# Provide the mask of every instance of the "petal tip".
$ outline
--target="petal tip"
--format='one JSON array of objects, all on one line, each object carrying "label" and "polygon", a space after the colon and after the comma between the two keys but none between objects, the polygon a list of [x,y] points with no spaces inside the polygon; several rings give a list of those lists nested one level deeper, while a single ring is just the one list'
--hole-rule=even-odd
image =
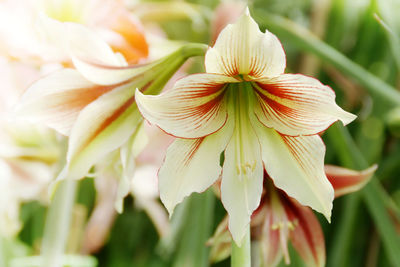
[{"label": "petal tip", "polygon": [[329,224],[331,223],[331,211],[328,216],[327,214],[323,215],[325,216]]},{"label": "petal tip", "polygon": [[373,164],[372,166],[365,170],[365,172],[372,175],[378,168],[378,164]]},{"label": "petal tip", "polygon": [[245,15],[250,17],[250,13],[248,5],[245,9],[244,14]]},{"label": "petal tip", "polygon": [[164,206],[167,210],[169,217],[169,219],[171,219],[173,215],[176,205],[177,204],[169,203],[164,199],[160,197],[161,201],[162,202]]},{"label": "petal tip", "polygon": [[122,214],[123,210],[123,200],[121,199],[119,199],[115,201],[114,207],[118,214]]},{"label": "petal tip", "polygon": [[246,227],[247,229],[249,222],[250,224],[250,216],[248,219],[248,223],[241,227],[233,226],[236,224],[233,222],[233,218],[229,215],[229,220],[228,229],[231,234],[233,240],[238,247],[241,247],[246,234]]},{"label": "petal tip", "polygon": [[138,89],[140,88],[136,88],[135,91],[135,98],[140,97],[144,94]]},{"label": "petal tip", "polygon": [[241,237],[234,234],[233,234],[231,230],[229,228],[229,232],[231,233],[233,241],[235,242],[236,246],[240,247],[239,248],[241,247],[243,242],[244,236],[241,236]]},{"label": "petal tip", "polygon": [[356,119],[357,117],[357,115],[351,113],[346,111],[342,110],[342,115],[340,117],[340,121],[342,121],[343,125],[346,125],[350,123]]},{"label": "petal tip", "polygon": [[[334,194],[334,190],[332,186],[329,188],[331,188],[330,197],[330,201],[325,210],[323,214],[329,223],[331,223],[331,218],[333,206]],[[326,181],[330,184],[328,179],[326,177]]]},{"label": "petal tip", "polygon": [[147,96],[143,94],[139,89],[140,88],[136,88],[135,93],[135,101],[138,107],[140,112],[142,112],[141,110],[143,107],[143,101],[144,101],[146,97]]}]

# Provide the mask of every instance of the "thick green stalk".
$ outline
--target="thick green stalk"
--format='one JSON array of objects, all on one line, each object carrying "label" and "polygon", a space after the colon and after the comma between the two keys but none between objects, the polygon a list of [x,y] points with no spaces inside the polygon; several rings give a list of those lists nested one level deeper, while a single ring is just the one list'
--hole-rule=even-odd
[{"label": "thick green stalk", "polygon": [[196,56],[204,56],[208,48],[208,46],[204,44],[196,43],[189,43],[180,48],[179,50],[181,54],[184,58],[188,58]]},{"label": "thick green stalk", "polygon": [[[396,231],[395,227],[388,213],[389,204],[385,192],[376,177],[373,177],[371,181],[364,188],[361,193],[379,233],[383,243],[385,252],[390,262],[394,266],[400,266],[400,257],[398,256],[400,251],[400,237]],[[330,139],[336,139],[335,148],[343,165],[350,168],[363,169],[367,168],[368,164],[354,142],[346,128],[345,128],[339,124],[334,124],[330,130]]]},{"label": "thick green stalk", "polygon": [[168,66],[160,73],[159,77],[152,82],[151,85],[144,90],[145,94],[154,95],[156,95],[160,93],[166,84],[180,67],[181,67],[186,60],[188,58],[178,57],[179,58],[175,60],[170,62],[167,62]]},{"label": "thick green stalk", "polygon": [[400,105],[400,94],[397,90],[349,59],[341,53],[319,39],[306,29],[291,21],[285,18],[259,10],[254,10],[253,14],[257,21],[274,33],[279,37],[291,42],[300,48],[312,53],[319,57],[322,60],[332,65],[345,74],[344,75],[349,76],[355,80],[373,95],[378,96],[382,98],[393,105]]},{"label": "thick green stalk", "polygon": [[43,264],[42,267],[61,267],[66,245],[70,224],[72,210],[75,200],[77,180],[67,179],[59,183],[50,206],[46,220],[45,229],[41,252]]},{"label": "thick green stalk", "polygon": [[203,44],[190,43],[181,47],[174,52],[169,56],[167,58],[164,62],[163,66],[165,66],[160,73],[160,75],[152,82],[150,86],[143,91],[147,94],[155,95],[159,94],[165,85],[171,78],[180,67],[191,57],[200,56],[204,56],[206,52],[208,46]]},{"label": "thick green stalk", "polygon": [[250,229],[250,225],[248,225],[247,228],[246,233],[242,241],[242,243],[240,247],[238,247],[236,243],[232,239],[232,244],[231,263],[231,267],[251,267],[251,256]]}]

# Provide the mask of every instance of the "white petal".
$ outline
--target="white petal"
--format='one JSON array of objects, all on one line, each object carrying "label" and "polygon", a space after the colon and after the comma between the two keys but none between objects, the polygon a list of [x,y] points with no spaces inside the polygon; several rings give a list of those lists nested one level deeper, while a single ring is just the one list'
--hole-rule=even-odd
[{"label": "white petal", "polygon": [[159,181],[160,197],[163,203],[171,215],[176,205],[181,202],[187,196],[194,192],[203,192],[217,180],[221,172],[220,161],[220,156],[229,140],[232,134],[233,125],[230,121],[221,129],[215,133],[206,137],[192,140],[184,139],[176,139],[170,146],[167,151],[165,161],[159,172]]},{"label": "white petal", "polygon": [[119,54],[115,54],[105,41],[96,33],[85,27],[74,23],[68,23],[69,51],[74,65],[83,76],[94,83],[104,85],[108,85],[120,83],[130,79],[139,73],[141,73],[151,68],[153,64],[138,66],[128,66],[124,58]]},{"label": "white petal", "polygon": [[109,45],[103,40],[99,34],[85,26],[75,23],[66,23],[68,30],[68,44],[69,52],[75,57],[104,64],[112,66],[119,66],[126,65],[117,54],[115,54]]},{"label": "white petal", "polygon": [[243,238],[246,232],[246,227],[250,222],[250,217],[254,210],[259,206],[261,195],[263,188],[263,166],[261,156],[260,145],[252,127],[247,127],[246,133],[242,132],[236,127],[233,135],[225,151],[225,159],[223,167],[221,190],[221,199],[223,204],[229,215],[229,229],[235,242],[240,246]]},{"label": "white petal", "polygon": [[136,100],[141,113],[150,123],[155,124],[168,133],[175,136],[185,138],[199,138],[213,133],[223,126],[227,118],[226,105],[224,97],[226,83],[237,82],[237,80],[232,78],[221,75],[209,74],[195,74],[186,77],[180,80],[175,84],[174,88],[164,93],[157,96],[149,95],[144,95],[137,90]]},{"label": "white petal", "polygon": [[139,112],[134,102],[133,89],[129,84],[115,89],[105,94],[89,105],[81,112],[71,132],[67,156],[68,170],[67,177],[77,179],[82,177],[87,173],[91,166],[103,157],[108,153],[119,147],[127,141],[129,136],[133,134],[138,124],[142,121]]},{"label": "white petal", "polygon": [[274,182],[275,186],[283,190],[290,196],[296,199],[303,205],[308,206],[321,213],[329,220],[331,215],[332,203],[334,196],[334,191],[325,174],[324,169],[325,146],[318,135],[294,137],[281,135],[276,131],[263,126],[253,118],[253,125],[257,123],[259,126],[255,128],[257,134],[261,144],[262,154],[263,161],[267,172]]},{"label": "white petal", "polygon": [[286,62],[285,54],[281,44],[275,35],[267,31],[263,34],[259,29],[257,23],[251,18],[249,14],[243,14],[235,24],[230,24],[224,28],[220,34],[214,46],[207,51],[205,62],[207,73],[215,73],[233,76],[240,74],[248,75],[256,77],[273,77],[283,73],[285,68]]},{"label": "white petal", "polygon": [[258,102],[255,106],[255,112],[258,118],[265,126],[273,128],[283,134],[296,136],[297,135],[306,135],[315,134],[323,131],[336,121],[341,120],[345,125],[354,120],[356,116],[341,109],[335,102],[335,93],[331,88],[322,84],[317,80],[313,78],[298,74],[285,74],[274,78],[268,79],[260,79],[256,80],[254,86],[257,92]]},{"label": "white petal", "polygon": [[39,55],[47,60],[52,61],[64,61],[68,61],[68,35],[66,34],[67,30],[67,24],[63,23],[58,20],[51,18],[46,15],[42,13],[35,22],[35,33],[37,33],[42,45],[41,49],[39,50],[43,55]]},{"label": "white petal", "polygon": [[43,123],[65,135],[69,135],[71,128],[75,121],[80,111],[103,94],[114,88],[112,87],[106,87],[93,84],[87,80],[75,70],[71,69],[63,69],[39,80],[27,89],[16,109],[17,114],[21,115],[33,122],[38,122]]}]

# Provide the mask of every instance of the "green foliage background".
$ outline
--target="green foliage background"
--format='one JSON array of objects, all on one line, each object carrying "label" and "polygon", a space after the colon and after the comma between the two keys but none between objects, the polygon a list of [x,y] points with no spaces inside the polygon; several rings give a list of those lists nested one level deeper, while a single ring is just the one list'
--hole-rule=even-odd
[{"label": "green foliage background", "polygon": [[[325,234],[327,253],[327,267],[362,266],[400,266],[400,178],[400,101],[396,98],[400,85],[400,41],[400,3],[394,0],[328,0],[324,1],[298,0],[257,0],[250,3],[251,13],[262,29],[268,29],[279,37],[287,54],[287,72],[311,74],[332,87],[337,95],[337,102],[346,109],[358,115],[358,119],[345,129],[336,124],[323,135],[327,148],[326,162],[360,170],[377,162],[380,166],[372,183],[360,192],[335,200],[331,225],[319,216]],[[174,230],[172,236],[160,241],[150,220],[145,213],[135,207],[134,199],[128,197],[125,201],[125,212],[117,217],[106,245],[95,255],[99,266],[125,267],[138,266],[154,267],[169,266],[196,267],[209,266],[208,249],[204,244],[225,214],[223,207],[215,198],[212,192],[208,191],[201,195],[195,194],[181,204],[172,220]],[[19,235],[19,240],[3,244],[4,255],[9,258],[37,253],[42,236],[46,209],[36,202],[24,204],[21,216],[24,226]],[[210,43],[210,19],[218,2],[209,0],[203,1],[191,1],[199,12],[197,24],[189,19],[162,21],[163,28],[171,39],[205,43]],[[96,196],[92,179],[86,178],[80,182],[77,202],[85,210],[86,218],[90,215]],[[319,24],[322,28],[319,41],[303,34],[295,27],[303,27],[313,32]],[[191,72],[202,72],[202,58],[194,59]],[[302,266],[301,260],[291,251],[292,266]],[[229,266],[229,259],[211,266],[219,267]],[[354,68],[354,64],[361,66],[361,71]],[[377,20],[377,16],[383,20],[385,26]],[[291,20],[294,24],[288,23],[284,18]],[[336,55],[344,55],[346,60]]]}]

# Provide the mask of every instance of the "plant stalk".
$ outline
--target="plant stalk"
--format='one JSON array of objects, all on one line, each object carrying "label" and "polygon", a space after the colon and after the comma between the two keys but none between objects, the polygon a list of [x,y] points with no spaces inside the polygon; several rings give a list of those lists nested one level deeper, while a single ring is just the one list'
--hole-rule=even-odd
[{"label": "plant stalk", "polygon": [[251,267],[251,253],[250,232],[250,224],[249,224],[246,229],[246,233],[242,241],[242,243],[240,247],[232,240],[232,244],[231,245],[232,249],[231,258],[231,267]]},{"label": "plant stalk", "polygon": [[75,201],[77,182],[77,180],[67,179],[62,181],[61,181],[57,188],[49,208],[46,220],[44,236],[41,251],[43,267],[63,267],[63,260],[68,234],[69,232],[72,209]]}]

